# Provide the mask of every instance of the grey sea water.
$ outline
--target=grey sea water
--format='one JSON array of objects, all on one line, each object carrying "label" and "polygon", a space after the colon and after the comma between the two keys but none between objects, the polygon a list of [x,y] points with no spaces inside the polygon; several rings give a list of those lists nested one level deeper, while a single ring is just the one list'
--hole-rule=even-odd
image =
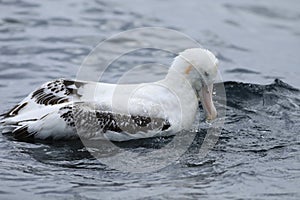
[{"label": "grey sea water", "polygon": [[[220,61],[220,71],[223,78],[227,96],[227,114],[222,132],[216,145],[204,159],[195,156],[206,134],[205,129],[199,131],[192,145],[179,162],[172,163],[167,167],[156,172],[136,174],[112,169],[91,156],[80,142],[33,143],[19,142],[5,136],[0,135],[0,199],[193,199],[300,199],[300,142],[299,138],[300,122],[300,83],[299,79],[300,65],[299,53],[300,49],[300,3],[296,0],[281,1],[277,0],[253,1],[217,0],[190,1],[168,0],[138,1],[126,0],[122,1],[80,0],[45,1],[23,0],[0,0],[0,114],[6,111],[44,82],[61,77],[74,78],[83,60],[98,43],[108,37],[128,29],[149,26],[157,26],[171,28],[188,35],[216,54]],[[104,80],[113,83],[126,71],[126,67],[151,60],[157,57],[146,52],[127,55],[116,64],[116,68],[105,75]],[[157,148],[173,138],[157,138],[118,144],[122,148],[141,153]],[[145,76],[131,74],[133,82],[144,82],[146,77],[156,79],[163,77],[165,71],[144,69]],[[159,57],[165,64],[172,61],[170,55],[162,53]],[[171,42],[157,36],[157,40],[164,44]],[[171,45],[180,46],[180,41],[173,40]],[[135,43],[144,38],[136,38]]]}]

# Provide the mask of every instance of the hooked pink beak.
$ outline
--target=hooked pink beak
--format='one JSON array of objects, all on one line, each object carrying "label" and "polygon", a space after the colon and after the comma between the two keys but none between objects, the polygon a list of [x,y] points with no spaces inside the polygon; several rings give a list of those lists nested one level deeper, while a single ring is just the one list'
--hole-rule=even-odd
[{"label": "hooked pink beak", "polygon": [[206,115],[206,120],[210,121],[216,119],[217,115],[217,112],[213,102],[212,96],[213,90],[213,84],[209,84],[211,85],[207,85],[203,86],[203,87],[200,93],[200,97],[202,104],[204,111],[205,109]]}]

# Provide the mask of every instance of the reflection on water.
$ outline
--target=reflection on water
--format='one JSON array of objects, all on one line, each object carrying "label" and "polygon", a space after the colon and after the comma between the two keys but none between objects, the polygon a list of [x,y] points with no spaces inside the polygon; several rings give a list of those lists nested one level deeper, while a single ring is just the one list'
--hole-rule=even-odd
[{"label": "reflection on water", "polygon": [[[223,0],[217,2],[211,1],[151,1],[142,0],[138,3],[131,0],[104,2],[100,0],[85,1],[62,0],[64,1],[1,0],[0,8],[0,112],[7,110],[42,83],[60,77],[74,78],[84,58],[100,41],[122,31],[137,27],[150,26],[170,27],[189,35],[216,53],[221,62],[220,69],[224,80],[231,81],[226,83],[228,106],[226,122],[218,142],[212,151],[203,160],[196,156],[205,135],[205,130],[199,130],[190,148],[179,161],[155,173],[134,174],[113,170],[92,157],[79,141],[50,143],[25,143],[15,141],[8,137],[0,136],[0,187],[0,199],[22,198],[26,199],[39,198],[62,199],[73,198],[79,199],[120,198],[130,199],[151,198],[167,199],[171,198],[236,199],[246,198],[277,199],[299,199],[299,130],[300,102],[299,91],[286,84],[299,88],[299,63],[300,5],[297,0],[285,1],[273,1],[269,0],[260,2]],[[146,79],[140,73],[146,73],[152,80],[163,76],[166,71],[147,68],[147,63],[157,60],[166,65],[171,62],[173,55],[161,52],[154,54],[148,51],[138,53],[132,52],[117,60],[105,76],[106,81],[115,81],[131,66],[142,65],[142,67],[126,76],[126,81],[140,82]],[[173,138],[156,138],[132,142],[115,144],[121,148],[140,153],[161,147],[169,142]],[[145,36],[137,36],[136,41],[116,41],[116,49],[119,44],[133,44]],[[174,39],[170,45],[175,47],[180,46],[180,41]],[[168,43],[168,38],[155,37],[162,43]],[[276,78],[281,78],[270,85],[262,85],[271,82]],[[238,83],[235,81],[252,82],[257,84]],[[109,54],[119,49],[105,51]]]}]

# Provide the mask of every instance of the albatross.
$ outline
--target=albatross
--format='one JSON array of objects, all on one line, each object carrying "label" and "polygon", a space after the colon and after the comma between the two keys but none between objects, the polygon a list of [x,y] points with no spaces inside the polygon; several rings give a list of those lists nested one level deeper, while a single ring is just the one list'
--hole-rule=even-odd
[{"label": "albatross", "polygon": [[3,114],[0,123],[0,131],[4,134],[10,134],[17,140],[67,140],[79,138],[91,139],[96,138],[105,138],[114,141],[122,141],[166,135],[173,135],[180,131],[191,129],[196,117],[201,102],[207,120],[214,120],[217,116],[217,112],[213,102],[213,85],[218,72],[218,59],[208,50],[200,48],[193,48],[185,50],[177,55],[171,65],[165,78],[156,82],[136,84],[114,84],[63,79],[54,80],[46,83],[31,93],[23,100],[9,111]]}]

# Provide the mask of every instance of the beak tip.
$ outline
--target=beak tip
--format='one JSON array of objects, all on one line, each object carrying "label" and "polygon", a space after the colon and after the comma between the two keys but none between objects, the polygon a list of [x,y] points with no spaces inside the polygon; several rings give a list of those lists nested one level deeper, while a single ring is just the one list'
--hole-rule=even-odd
[{"label": "beak tip", "polygon": [[206,119],[206,121],[212,121],[216,119],[217,117],[217,113],[212,114],[214,115],[208,115]]}]

